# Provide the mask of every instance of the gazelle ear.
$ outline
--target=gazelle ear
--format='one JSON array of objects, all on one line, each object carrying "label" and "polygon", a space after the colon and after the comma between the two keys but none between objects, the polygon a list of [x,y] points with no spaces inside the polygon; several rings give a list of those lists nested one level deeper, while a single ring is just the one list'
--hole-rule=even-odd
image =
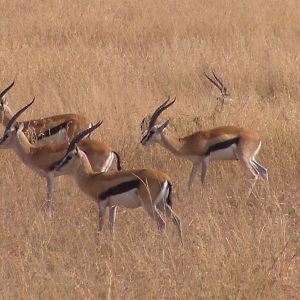
[{"label": "gazelle ear", "polygon": [[157,124],[157,128],[160,132],[161,131],[167,127],[170,121],[169,119],[163,122],[158,125]]},{"label": "gazelle ear", "polygon": [[74,151],[75,149],[75,154],[78,155],[79,153],[79,148],[76,144]]}]

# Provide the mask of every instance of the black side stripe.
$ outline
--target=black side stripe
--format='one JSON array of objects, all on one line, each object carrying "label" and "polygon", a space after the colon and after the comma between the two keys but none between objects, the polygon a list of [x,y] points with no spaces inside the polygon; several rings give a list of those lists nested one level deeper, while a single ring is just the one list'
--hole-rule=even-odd
[{"label": "black side stripe", "polygon": [[212,152],[223,149],[230,147],[233,144],[238,144],[239,140],[239,137],[237,137],[235,138],[218,143],[213,145],[209,147],[205,153],[205,155],[209,155]]},{"label": "black side stripe", "polygon": [[40,134],[37,138],[37,140],[40,140],[46,137],[52,136],[53,135],[57,133],[62,129],[65,129],[67,126],[69,122],[70,121],[66,121],[56,126],[46,130],[46,131]]},{"label": "black side stripe", "polygon": [[99,199],[102,200],[104,200],[109,197],[115,195],[121,194],[131,190],[131,189],[138,188],[140,183],[140,181],[138,180],[130,180],[132,181],[124,182],[122,183],[110,188],[101,194],[99,195]]}]

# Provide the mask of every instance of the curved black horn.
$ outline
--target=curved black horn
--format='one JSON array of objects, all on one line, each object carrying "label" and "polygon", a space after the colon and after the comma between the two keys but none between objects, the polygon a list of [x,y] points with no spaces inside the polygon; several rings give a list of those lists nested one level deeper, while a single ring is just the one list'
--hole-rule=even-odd
[{"label": "curved black horn", "polygon": [[214,84],[220,91],[223,97],[224,96],[229,96],[229,94],[227,90],[227,89],[222,82],[216,75],[214,72],[215,71],[212,71],[213,77],[213,78],[209,76],[204,72],[204,74],[208,80]]},{"label": "curved black horn", "polygon": [[157,119],[160,114],[170,106],[176,101],[176,96],[170,103],[170,97],[168,97],[168,99],[158,107],[152,115],[150,119],[149,125],[149,129],[150,128],[154,126]]},{"label": "curved black horn", "polygon": [[0,93],[0,98],[2,98],[10,89],[14,84],[16,82],[14,81]]},{"label": "curved black horn", "polygon": [[212,70],[212,72],[214,77],[219,84],[220,85],[222,94],[224,95],[228,94],[227,89],[222,82],[215,74]]},{"label": "curved black horn", "polygon": [[215,79],[214,79],[210,77],[205,73],[204,74],[209,81],[211,82],[222,92],[223,87],[224,86],[220,85],[220,83],[214,73],[215,72],[212,72],[214,76]]},{"label": "curved black horn", "polygon": [[18,117],[29,107],[34,103],[35,99],[35,96],[32,101],[28,104],[22,108],[16,113],[14,115],[9,121],[6,127],[6,129],[9,129],[15,122]]},{"label": "curved black horn", "polygon": [[87,135],[89,134],[97,128],[103,123],[103,120],[101,120],[94,125],[84,130],[76,135],[71,141],[68,148],[67,153],[73,150],[74,149],[76,144],[83,138]]}]

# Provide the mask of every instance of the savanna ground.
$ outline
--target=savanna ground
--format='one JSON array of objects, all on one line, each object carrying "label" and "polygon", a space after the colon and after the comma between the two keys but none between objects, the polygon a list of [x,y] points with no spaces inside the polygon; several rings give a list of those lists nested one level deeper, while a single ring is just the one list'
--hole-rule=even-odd
[{"label": "savanna ground", "polygon": [[[58,180],[54,197],[54,215],[51,219],[40,209],[46,197],[45,181],[21,164],[12,151],[1,151],[0,210],[0,290],[1,298],[14,299],[208,299],[295,299],[300,297],[300,255],[299,150],[300,46],[300,1],[227,0],[207,1],[124,1],[2,0],[0,24],[0,81],[2,89],[15,78],[16,84],[6,97],[14,111],[35,96],[36,102],[23,118],[36,118],[64,112],[77,112],[85,114],[93,120],[104,119],[103,125],[94,135],[113,146],[121,155],[124,168],[158,167],[171,175],[174,185],[174,209],[182,218],[185,246],[181,248],[172,224],[168,223],[167,234],[160,235],[153,221],[141,210],[118,210],[115,237],[113,242],[106,226],[99,241],[97,237],[98,217],[97,205],[80,192],[71,178],[66,177]],[[262,138],[262,146],[258,159],[269,171],[269,185],[259,180],[249,200],[245,198],[250,179],[238,162],[215,162],[210,165],[206,186],[201,186],[199,175],[192,190],[188,192],[187,183],[191,166],[189,162],[176,158],[158,146],[146,148],[139,144],[141,119],[170,95],[177,96],[177,102],[163,115],[170,118],[180,134],[221,125],[245,126],[260,131]],[[218,92],[204,77],[203,72],[213,70],[223,78],[234,100],[213,121],[212,116]],[[194,115],[200,120],[195,126]]]}]

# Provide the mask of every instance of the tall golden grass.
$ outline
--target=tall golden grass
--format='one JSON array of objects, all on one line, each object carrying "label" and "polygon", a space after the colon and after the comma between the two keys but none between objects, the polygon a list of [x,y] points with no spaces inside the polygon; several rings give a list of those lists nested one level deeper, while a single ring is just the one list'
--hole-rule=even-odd
[{"label": "tall golden grass", "polygon": [[[300,201],[299,142],[300,54],[300,1],[227,0],[121,1],[71,0],[31,1],[2,0],[0,24],[0,81],[2,89],[15,78],[16,84],[7,97],[14,111],[36,95],[36,104],[23,118],[34,118],[67,112],[84,113],[93,120],[104,119],[104,123],[96,134],[121,154],[124,168],[157,167],[171,175],[174,185],[174,209],[182,218],[185,247],[181,248],[171,223],[165,235],[159,234],[155,225],[142,210],[118,210],[115,237],[113,242],[106,226],[99,241],[97,237],[97,205],[80,192],[70,177],[59,179],[54,196],[54,216],[50,219],[41,208],[46,196],[45,181],[21,164],[12,151],[1,151],[0,208],[0,292],[2,298],[11,299],[215,299],[297,299],[300,294]],[[139,145],[141,120],[169,95],[177,97],[177,102],[163,116],[173,118],[179,134],[189,133],[196,129],[194,123],[179,116],[198,116],[201,121],[198,129],[224,125],[244,126],[260,131],[263,144],[258,159],[269,169],[270,183],[258,182],[251,197],[245,200],[249,177],[237,162],[215,162],[210,167],[206,185],[202,187],[198,176],[191,192],[186,187],[191,164],[177,158],[158,146],[146,148]],[[234,100],[213,122],[212,115],[218,93],[202,74],[213,69],[225,81]]]}]

